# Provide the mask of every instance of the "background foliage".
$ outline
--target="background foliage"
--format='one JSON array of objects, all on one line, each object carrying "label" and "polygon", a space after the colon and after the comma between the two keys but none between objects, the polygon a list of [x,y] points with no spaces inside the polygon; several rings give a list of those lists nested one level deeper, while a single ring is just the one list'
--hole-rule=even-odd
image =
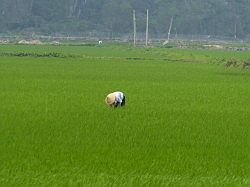
[{"label": "background foliage", "polygon": [[73,34],[87,32],[102,32],[126,34],[131,33],[132,27],[132,10],[135,9],[137,14],[137,20],[138,32],[144,32],[145,28],[145,12],[148,7],[150,15],[150,30],[151,34],[166,34],[168,29],[171,17],[174,16],[173,33],[181,34],[204,35],[212,35],[234,37],[244,38],[249,37],[250,25],[250,2],[246,0],[180,0],[176,1],[172,0],[129,0],[125,1],[121,0],[51,0],[0,0],[0,32],[36,32],[48,34],[55,33],[62,33]]}]

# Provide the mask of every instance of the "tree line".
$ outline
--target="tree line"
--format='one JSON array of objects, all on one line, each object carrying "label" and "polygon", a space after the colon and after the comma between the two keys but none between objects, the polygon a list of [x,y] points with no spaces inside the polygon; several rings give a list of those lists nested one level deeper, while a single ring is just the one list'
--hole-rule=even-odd
[{"label": "tree line", "polygon": [[172,17],[174,18],[172,30],[172,33],[191,35],[208,35],[225,36],[237,38],[243,38],[250,37],[250,0],[155,0],[66,0],[0,0],[0,33],[12,32],[16,33],[21,32],[32,32],[45,34],[60,33],[67,33],[72,35],[77,33],[94,32],[116,33],[125,34],[131,33],[133,29],[132,16],[132,11],[136,10],[137,32],[145,32],[146,16],[146,9],[149,9],[149,30],[151,34],[166,34]]}]

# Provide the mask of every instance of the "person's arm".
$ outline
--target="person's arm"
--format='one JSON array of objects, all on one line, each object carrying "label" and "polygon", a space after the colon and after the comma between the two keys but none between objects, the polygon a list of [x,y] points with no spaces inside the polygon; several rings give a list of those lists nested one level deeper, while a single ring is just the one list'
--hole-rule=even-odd
[{"label": "person's arm", "polygon": [[119,103],[117,102],[115,103],[114,104],[114,108],[118,107]]},{"label": "person's arm", "polygon": [[116,103],[119,103],[117,104],[122,103],[122,100],[119,96],[116,101]]},{"label": "person's arm", "polygon": [[118,92],[117,97],[116,95],[116,100],[120,105],[122,103],[123,97],[123,93],[122,92]]},{"label": "person's arm", "polygon": [[116,96],[115,100],[114,105],[115,108],[122,103],[122,98],[123,96],[121,92],[116,92]]}]

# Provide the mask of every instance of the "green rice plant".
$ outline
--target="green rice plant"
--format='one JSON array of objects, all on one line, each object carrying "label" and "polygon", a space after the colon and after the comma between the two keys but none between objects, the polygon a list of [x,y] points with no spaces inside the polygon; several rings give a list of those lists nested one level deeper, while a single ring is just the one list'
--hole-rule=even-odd
[{"label": "green rice plant", "polygon": [[[248,59],[245,52],[237,53],[220,51],[190,50],[182,50],[158,48],[154,48],[147,50],[143,48],[135,48],[125,45],[106,45],[100,48],[93,46],[23,46],[8,45],[0,47],[1,53],[17,53],[21,52],[35,54],[60,53],[68,58],[49,58],[29,56],[0,56],[0,186],[7,186],[191,186],[250,186],[250,147],[249,143],[250,137],[250,86],[249,71],[245,71],[239,68],[225,68],[208,62],[215,59],[229,59],[233,56],[238,60]],[[104,102],[105,96],[109,93],[116,90],[123,91],[126,95],[126,107],[113,110],[106,106]],[[78,57],[75,58],[67,57],[70,55]]]}]

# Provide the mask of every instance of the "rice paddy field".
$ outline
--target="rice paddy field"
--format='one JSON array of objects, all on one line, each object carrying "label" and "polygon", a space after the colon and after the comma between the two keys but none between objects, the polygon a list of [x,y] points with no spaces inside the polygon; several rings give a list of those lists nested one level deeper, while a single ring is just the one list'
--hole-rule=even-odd
[{"label": "rice paddy field", "polygon": [[[245,59],[249,57],[249,52],[236,52],[224,51],[153,48],[134,48],[128,45],[105,44],[104,46],[57,46],[43,45],[39,46],[21,45],[0,45],[0,186],[7,186],[250,186],[250,70],[238,68],[226,68],[222,65],[228,58]],[[105,105],[104,100],[107,94],[116,90],[126,93],[126,108],[112,109]]]}]

